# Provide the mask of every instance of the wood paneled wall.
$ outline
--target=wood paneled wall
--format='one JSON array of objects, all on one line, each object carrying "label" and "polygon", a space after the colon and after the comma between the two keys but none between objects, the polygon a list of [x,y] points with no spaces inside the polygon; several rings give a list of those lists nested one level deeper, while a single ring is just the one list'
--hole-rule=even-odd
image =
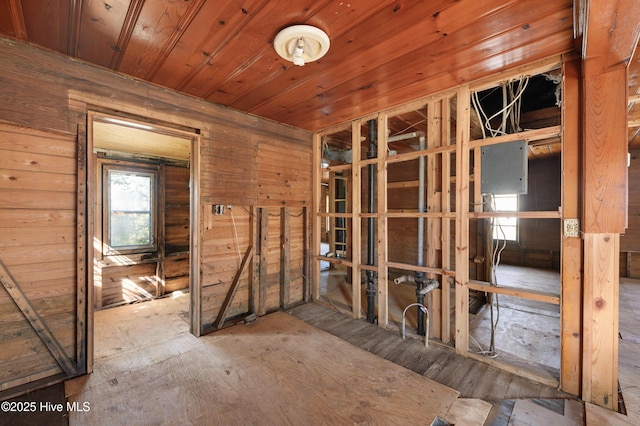
[{"label": "wood paneled wall", "polygon": [[[79,361],[76,344],[76,311],[77,283],[76,260],[76,172],[76,144],[74,136],[51,133],[0,123],[0,260],[15,283],[15,288],[22,293],[22,298],[16,298],[15,293],[9,293],[10,280],[3,276],[0,293],[0,391],[64,372],[61,363],[67,361],[75,365]],[[41,330],[44,323],[50,332],[49,340],[37,331]],[[57,344],[63,352],[56,353],[49,344]],[[39,317],[40,323],[28,315]],[[30,305],[29,312],[23,308]]]},{"label": "wood paneled wall", "polygon": [[[0,199],[2,233],[0,258],[6,262],[18,284],[29,289],[28,295],[50,319],[49,326],[73,362],[80,358],[79,374],[86,368],[75,346],[86,348],[86,336],[82,328],[88,320],[77,303],[77,270],[86,271],[87,265],[77,251],[87,234],[83,224],[77,225],[76,216],[85,217],[76,207],[86,181],[76,179],[77,157],[84,158],[88,110],[127,115],[198,134],[200,150],[195,179],[199,208],[219,204],[237,206],[301,207],[310,204],[311,136],[309,132],[220,106],[5,39],[0,39],[0,121],[14,126],[9,139],[3,139],[1,149],[14,152],[11,157],[2,156],[3,166],[2,191],[13,191]],[[0,390],[56,375],[62,371],[26,321],[20,324],[11,322],[20,315],[4,290],[0,289],[1,306],[14,313],[1,318],[14,324],[0,330],[0,341],[13,342],[3,357]],[[215,284],[228,281],[229,271],[216,268],[219,252],[227,253],[232,229],[229,223],[220,223],[220,232],[208,232],[200,218],[200,243],[204,250],[198,262],[206,292],[213,291]],[[303,259],[306,232],[299,230],[295,209],[291,210],[290,261]],[[184,211],[176,212],[177,222],[171,224],[167,242],[177,250],[185,244]],[[288,282],[280,282],[289,291],[292,302],[299,299],[300,278],[296,269],[291,268]],[[200,308],[210,318],[215,316],[217,297],[208,292]],[[166,273],[183,267],[185,259],[175,258],[176,264],[166,268]],[[33,226],[47,226],[47,233],[33,231]],[[239,215],[239,226],[248,226],[237,209],[233,211]],[[24,233],[16,234],[21,222]],[[82,150],[76,152],[76,138]],[[233,250],[228,260],[238,255]]]}]

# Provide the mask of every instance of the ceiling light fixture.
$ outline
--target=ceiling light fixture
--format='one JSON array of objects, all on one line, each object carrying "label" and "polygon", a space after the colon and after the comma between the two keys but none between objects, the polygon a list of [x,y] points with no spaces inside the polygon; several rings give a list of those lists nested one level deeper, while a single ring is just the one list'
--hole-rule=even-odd
[{"label": "ceiling light fixture", "polygon": [[275,51],[283,58],[291,62],[295,65],[302,66],[306,63],[315,61],[323,57],[329,49],[330,44],[330,40],[327,34],[318,28],[307,25],[295,25],[281,30],[276,36],[273,43]]}]

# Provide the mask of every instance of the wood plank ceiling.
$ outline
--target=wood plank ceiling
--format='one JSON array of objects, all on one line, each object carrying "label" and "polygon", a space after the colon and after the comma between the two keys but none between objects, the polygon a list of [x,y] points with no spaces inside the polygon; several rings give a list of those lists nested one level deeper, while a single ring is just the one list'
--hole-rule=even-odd
[{"label": "wood plank ceiling", "polygon": [[[380,110],[520,64],[573,50],[573,6],[571,0],[427,0],[351,0],[347,1],[313,0],[84,0],[0,0],[0,34],[62,53],[69,56],[224,105],[309,130],[317,130]],[[323,29],[331,38],[330,52],[319,61],[299,67],[281,59],[272,48],[272,40],[279,30],[293,24],[310,24]]]},{"label": "wood plank ceiling", "polygon": [[[569,0],[380,0],[376,1],[286,0],[0,0],[0,35],[42,47],[178,91],[308,130],[315,131],[353,119],[522,64],[562,53],[575,51],[573,32],[573,2]],[[319,61],[298,67],[280,58],[272,47],[272,40],[279,30],[293,24],[309,24],[323,29],[331,38],[330,52]],[[638,70],[640,66],[636,58],[630,71],[630,94],[638,93]],[[640,118],[640,105],[629,109],[635,119]],[[631,128],[630,137],[640,145],[640,134]]]}]

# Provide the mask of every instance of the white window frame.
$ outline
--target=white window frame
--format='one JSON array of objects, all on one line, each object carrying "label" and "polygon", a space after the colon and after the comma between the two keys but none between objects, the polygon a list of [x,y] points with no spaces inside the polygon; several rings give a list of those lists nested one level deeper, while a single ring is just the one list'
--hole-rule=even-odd
[{"label": "white window frame", "polygon": [[[116,163],[104,163],[102,172],[103,214],[102,224],[103,236],[104,255],[108,256],[122,254],[147,253],[152,253],[157,251],[158,243],[158,199],[157,195],[159,176],[159,171],[157,166],[153,165],[148,166],[143,164],[133,163],[128,163],[119,161]],[[113,247],[111,243],[110,239],[111,213],[110,186],[109,176],[111,171],[124,172],[151,177],[151,198],[150,202],[151,216],[151,240],[149,244],[144,244]]]}]

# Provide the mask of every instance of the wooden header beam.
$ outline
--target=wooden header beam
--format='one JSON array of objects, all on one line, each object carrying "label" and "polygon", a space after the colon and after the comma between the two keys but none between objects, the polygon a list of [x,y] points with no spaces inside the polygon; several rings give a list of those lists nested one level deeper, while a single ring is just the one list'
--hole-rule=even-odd
[{"label": "wooden header beam", "polygon": [[584,17],[581,23],[584,27],[580,29],[582,33],[582,56],[588,68],[592,68],[592,73],[599,74],[617,68],[626,67],[632,58],[640,36],[640,9],[636,0],[599,1],[593,0],[579,0],[579,6],[583,13]]}]

